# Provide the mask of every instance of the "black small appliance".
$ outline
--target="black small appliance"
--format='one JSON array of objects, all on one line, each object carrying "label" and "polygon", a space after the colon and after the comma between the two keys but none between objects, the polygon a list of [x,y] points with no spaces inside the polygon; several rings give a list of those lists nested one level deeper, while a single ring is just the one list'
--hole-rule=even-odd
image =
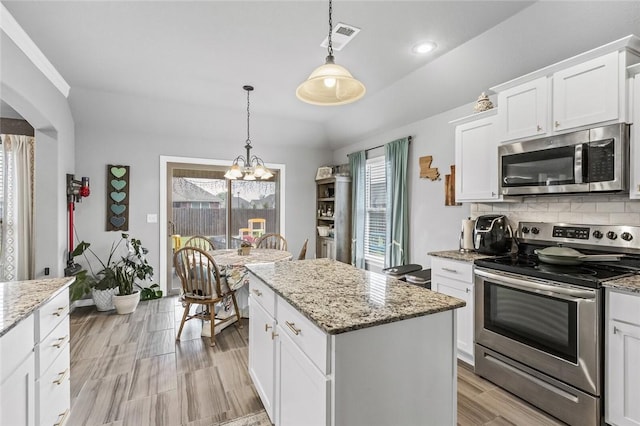
[{"label": "black small appliance", "polygon": [[474,247],[479,253],[494,255],[507,253],[511,249],[512,231],[504,215],[482,215],[477,218],[474,229]]}]

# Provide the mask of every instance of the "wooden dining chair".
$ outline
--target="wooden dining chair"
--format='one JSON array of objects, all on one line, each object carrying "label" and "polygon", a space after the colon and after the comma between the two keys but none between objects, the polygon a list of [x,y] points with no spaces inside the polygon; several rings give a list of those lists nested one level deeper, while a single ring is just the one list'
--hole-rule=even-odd
[{"label": "wooden dining chair", "polygon": [[214,250],[213,244],[207,237],[197,235],[192,237],[185,242],[184,247],[193,247],[201,249],[207,251]]},{"label": "wooden dining chair", "polygon": [[276,249],[286,251],[287,249],[287,242],[285,238],[281,235],[276,233],[268,233],[259,238],[256,244],[256,248],[261,248]]},{"label": "wooden dining chair", "polygon": [[298,260],[304,260],[306,257],[306,253],[307,249],[308,239],[305,239],[304,243],[303,243],[302,247],[298,256]]},{"label": "wooden dining chair", "polygon": [[[182,285],[182,292],[180,298],[184,307],[184,312],[177,335],[176,340],[180,340],[181,333],[186,322],[193,319],[209,320],[211,325],[211,346],[215,346],[215,327],[236,318],[241,329],[240,319],[241,320],[235,293],[227,284],[226,278],[222,277],[219,269],[212,256],[205,250],[194,247],[184,247],[175,252],[173,260],[175,269]],[[236,313],[225,318],[216,318],[215,312],[217,304],[229,303],[230,300]],[[204,309],[193,314],[190,311],[192,305],[202,305]]]}]

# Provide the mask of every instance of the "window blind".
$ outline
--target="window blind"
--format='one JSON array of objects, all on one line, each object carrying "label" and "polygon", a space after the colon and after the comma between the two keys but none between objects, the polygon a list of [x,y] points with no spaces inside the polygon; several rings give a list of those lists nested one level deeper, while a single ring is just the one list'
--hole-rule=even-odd
[{"label": "window blind", "polygon": [[366,176],[365,180],[366,184],[365,197],[366,214],[365,231],[365,259],[371,261],[383,263],[385,252],[386,216],[386,191],[385,168],[384,157],[377,157],[366,161]]}]

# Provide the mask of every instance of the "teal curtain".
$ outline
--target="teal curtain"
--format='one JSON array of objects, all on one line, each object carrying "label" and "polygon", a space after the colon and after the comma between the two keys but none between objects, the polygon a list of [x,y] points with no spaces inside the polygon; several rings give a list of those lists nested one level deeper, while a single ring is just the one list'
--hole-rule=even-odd
[{"label": "teal curtain", "polygon": [[408,206],[407,169],[409,138],[403,138],[391,142],[385,145],[385,165],[387,196],[387,201],[385,267],[403,265],[408,259]]},{"label": "teal curtain", "polygon": [[352,239],[351,252],[352,264],[358,268],[365,269],[364,246],[365,226],[366,214],[365,207],[366,175],[366,156],[365,151],[360,151],[348,155],[350,170],[352,181],[352,208],[351,215],[352,233],[351,231]]}]

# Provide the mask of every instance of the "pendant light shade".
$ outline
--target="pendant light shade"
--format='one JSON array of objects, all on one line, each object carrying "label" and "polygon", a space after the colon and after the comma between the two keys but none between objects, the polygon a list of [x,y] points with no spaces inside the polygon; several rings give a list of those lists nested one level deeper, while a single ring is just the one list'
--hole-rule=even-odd
[{"label": "pendant light shade", "polygon": [[334,60],[332,44],[332,1],[329,1],[329,19],[328,54],[325,63],[314,70],[310,75],[306,81],[299,85],[296,91],[296,96],[301,100],[307,103],[317,105],[334,106],[346,104],[356,101],[364,96],[366,89],[363,83],[354,78],[350,72],[345,68],[339,65],[335,64]]}]

